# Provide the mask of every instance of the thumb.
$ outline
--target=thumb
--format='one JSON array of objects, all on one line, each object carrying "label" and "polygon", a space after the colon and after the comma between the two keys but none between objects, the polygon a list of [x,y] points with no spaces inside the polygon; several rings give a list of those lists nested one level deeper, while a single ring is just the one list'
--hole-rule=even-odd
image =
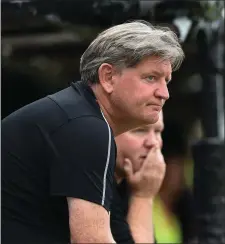
[{"label": "thumb", "polygon": [[124,170],[125,174],[128,178],[133,174],[133,170],[131,161],[127,158],[125,158],[124,163]]}]

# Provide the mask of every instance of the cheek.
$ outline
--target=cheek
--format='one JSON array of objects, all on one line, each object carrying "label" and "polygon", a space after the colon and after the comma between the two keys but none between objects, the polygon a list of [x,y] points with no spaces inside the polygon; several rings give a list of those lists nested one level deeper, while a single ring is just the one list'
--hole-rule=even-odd
[{"label": "cheek", "polygon": [[126,108],[127,107],[137,105],[142,105],[147,103],[145,102],[149,102],[154,93],[154,86],[153,84],[149,84],[143,81],[140,77],[134,76],[129,75],[129,76],[124,77],[120,80],[119,80],[114,88],[114,93],[112,97],[114,101],[117,105],[119,103],[121,107],[121,101],[123,101],[122,104],[124,104]]},{"label": "cheek", "polygon": [[127,136],[125,136],[121,135],[119,139],[118,137],[116,140],[117,148],[119,153],[123,158],[128,157],[130,158],[134,158],[136,154],[137,154],[140,149],[140,144],[138,140],[131,135]]},{"label": "cheek", "polygon": [[[130,75],[124,77],[120,80],[116,87],[117,93],[124,98],[130,98],[126,101],[129,103],[135,103],[136,100],[140,97],[142,89],[141,90],[142,83],[138,77]],[[131,98],[133,99],[130,99]]]},{"label": "cheek", "polygon": [[140,81],[140,85],[136,88],[135,92],[135,96],[139,104],[145,104],[151,102],[153,99],[154,101],[154,93],[155,89],[154,84],[149,84],[142,81],[141,83]]},{"label": "cheek", "polygon": [[127,107],[128,107],[130,95],[130,93],[129,89],[125,89],[127,88],[121,85],[122,86],[118,86],[120,85],[116,86],[112,94],[111,95],[111,99],[113,104],[117,106],[119,108],[123,109]]},{"label": "cheek", "polygon": [[159,139],[159,145],[162,150],[163,144],[163,142],[161,136]]}]

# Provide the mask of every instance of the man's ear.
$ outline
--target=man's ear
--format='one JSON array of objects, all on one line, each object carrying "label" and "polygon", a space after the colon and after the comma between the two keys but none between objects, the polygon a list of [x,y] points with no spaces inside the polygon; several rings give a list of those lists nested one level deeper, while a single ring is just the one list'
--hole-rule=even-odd
[{"label": "man's ear", "polygon": [[111,93],[113,92],[114,87],[114,83],[113,74],[115,74],[115,69],[112,65],[107,63],[102,63],[98,70],[99,82],[105,91],[110,94]]}]

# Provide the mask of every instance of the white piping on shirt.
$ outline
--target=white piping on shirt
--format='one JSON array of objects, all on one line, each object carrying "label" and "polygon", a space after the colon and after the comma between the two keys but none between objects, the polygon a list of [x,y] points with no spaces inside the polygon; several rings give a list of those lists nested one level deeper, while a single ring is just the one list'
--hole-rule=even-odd
[{"label": "white piping on shirt", "polygon": [[109,164],[110,157],[111,145],[111,132],[110,127],[102,111],[101,112],[103,117],[106,123],[107,123],[109,135],[108,147],[108,151],[107,156],[106,164],[104,172],[103,183],[103,188],[102,203],[101,203],[104,207],[105,200],[106,184],[106,177]]}]

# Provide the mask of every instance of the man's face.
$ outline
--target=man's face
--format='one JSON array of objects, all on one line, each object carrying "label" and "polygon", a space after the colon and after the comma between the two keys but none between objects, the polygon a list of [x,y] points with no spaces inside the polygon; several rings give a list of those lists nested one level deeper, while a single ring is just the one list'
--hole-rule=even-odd
[{"label": "man's face", "polygon": [[167,85],[171,78],[172,69],[170,61],[162,61],[157,57],[154,56],[143,59],[137,66],[130,68],[123,69],[121,73],[114,75],[113,79],[114,79],[113,91],[111,94],[111,100],[114,107],[119,115],[123,118],[127,118],[127,120],[134,121],[139,126],[145,124],[152,124],[158,121],[159,114],[165,102],[169,97]]},{"label": "man's face", "polygon": [[163,130],[164,126],[162,113],[161,111],[159,115],[159,120],[155,124],[151,124],[144,126],[140,127],[122,134],[116,137],[117,150],[118,150],[117,160],[116,173],[121,176],[123,176],[123,166],[125,158],[129,158],[133,164],[134,171],[137,171],[140,167],[149,152],[153,147],[158,146],[162,148],[162,139],[161,134]]}]

